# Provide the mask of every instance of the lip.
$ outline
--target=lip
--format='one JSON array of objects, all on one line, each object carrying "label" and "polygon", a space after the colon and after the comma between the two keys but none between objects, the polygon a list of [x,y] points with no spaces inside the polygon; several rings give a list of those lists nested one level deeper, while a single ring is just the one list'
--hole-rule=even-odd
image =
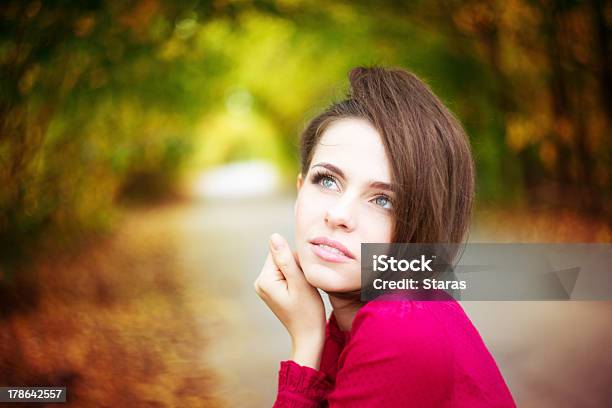
[{"label": "lip", "polygon": [[[329,238],[325,237],[318,237],[310,241],[311,247],[314,253],[321,258],[326,261],[333,262],[347,262],[355,259],[355,255],[351,252],[343,245],[339,242]],[[325,245],[339,250],[342,254],[335,253],[319,246],[320,245]]]}]

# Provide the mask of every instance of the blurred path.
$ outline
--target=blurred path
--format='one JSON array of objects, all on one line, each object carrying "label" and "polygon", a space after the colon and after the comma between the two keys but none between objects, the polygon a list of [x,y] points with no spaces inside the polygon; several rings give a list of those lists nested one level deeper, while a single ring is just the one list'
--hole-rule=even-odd
[{"label": "blurred path", "polygon": [[275,395],[278,365],[281,359],[289,358],[289,338],[285,330],[254,292],[252,284],[259,273],[267,252],[269,235],[276,230],[293,242],[293,202],[291,198],[273,197],[246,201],[237,199],[225,199],[206,203],[197,201],[159,208],[134,215],[145,221],[164,220],[166,231],[171,231],[172,247],[176,250],[174,262],[181,271],[188,289],[185,295],[193,305],[192,310],[202,310],[202,315],[198,317],[210,340],[204,348],[206,365],[216,371],[220,383],[216,394],[226,402],[228,407],[262,407],[271,406]]},{"label": "blurred path", "polygon": [[[252,285],[266,256],[268,235],[276,230],[293,242],[293,199],[289,197],[272,197],[251,200],[228,199],[205,203],[196,201],[162,208],[139,216],[151,221],[163,219],[167,229],[172,231],[172,247],[176,249],[175,261],[187,281],[189,298],[204,311],[199,317],[212,341],[204,348],[204,359],[219,375],[218,395],[227,402],[227,406],[254,407],[271,406],[274,399],[279,361],[289,357],[289,338],[281,325],[255,294]],[[519,405],[525,407],[589,407],[612,406],[612,354],[608,351],[612,340],[612,302],[465,302],[464,306],[492,352]],[[472,232],[472,241],[483,241],[492,236],[482,229]]]}]

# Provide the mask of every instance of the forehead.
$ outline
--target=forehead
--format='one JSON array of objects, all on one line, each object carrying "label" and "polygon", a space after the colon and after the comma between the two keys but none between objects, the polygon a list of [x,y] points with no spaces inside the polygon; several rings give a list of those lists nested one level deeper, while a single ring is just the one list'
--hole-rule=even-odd
[{"label": "forehead", "polygon": [[321,162],[331,163],[343,170],[348,177],[352,176],[375,181],[390,182],[391,172],[386,153],[379,132],[365,119],[348,118],[333,121],[324,131],[314,152],[311,165]]}]

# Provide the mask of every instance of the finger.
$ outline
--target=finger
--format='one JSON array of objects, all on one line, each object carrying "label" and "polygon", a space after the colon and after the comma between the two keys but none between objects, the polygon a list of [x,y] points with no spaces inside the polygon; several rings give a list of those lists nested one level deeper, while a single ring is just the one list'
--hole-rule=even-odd
[{"label": "finger", "polygon": [[304,273],[302,269],[297,251],[292,251],[293,256],[295,263],[297,267],[297,271],[302,275],[304,275]]},{"label": "finger", "polygon": [[276,285],[281,284],[286,288],[287,286],[287,282],[284,276],[278,268],[275,263],[270,252],[269,251],[259,276],[257,278],[254,283],[255,290],[259,293],[261,292],[265,292],[269,290]]},{"label": "finger", "polygon": [[294,281],[301,276],[294,254],[285,239],[281,235],[274,233],[270,239],[270,244],[272,256],[275,263],[290,285],[292,280]]},{"label": "finger", "polygon": [[269,250],[265,261],[261,271],[260,276],[261,277],[267,280],[273,281],[286,279],[279,269],[274,261],[270,250]]}]

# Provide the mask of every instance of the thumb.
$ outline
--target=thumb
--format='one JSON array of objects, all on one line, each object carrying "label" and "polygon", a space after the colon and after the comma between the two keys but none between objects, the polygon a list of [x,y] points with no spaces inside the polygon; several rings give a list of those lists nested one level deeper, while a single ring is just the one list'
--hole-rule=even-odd
[{"label": "thumb", "polygon": [[274,233],[270,238],[270,246],[272,257],[278,268],[285,277],[289,285],[301,276],[301,271],[300,271],[293,253],[290,248],[289,245],[286,241],[280,234]]}]

